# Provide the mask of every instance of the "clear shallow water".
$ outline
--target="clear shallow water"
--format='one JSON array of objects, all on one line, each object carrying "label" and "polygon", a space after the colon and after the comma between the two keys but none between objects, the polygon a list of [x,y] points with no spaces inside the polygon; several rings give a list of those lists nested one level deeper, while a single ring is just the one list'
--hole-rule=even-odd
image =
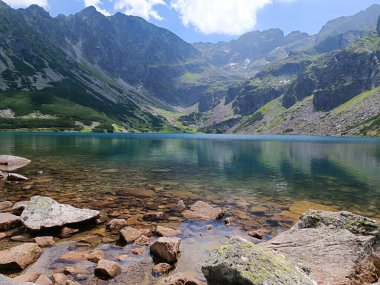
[{"label": "clear shallow water", "polygon": [[[131,225],[147,227],[157,223],[178,228],[182,231],[181,257],[175,271],[194,271],[201,279],[200,264],[211,249],[216,247],[233,235],[246,235],[247,230],[264,228],[269,232],[268,238],[290,227],[298,218],[300,213],[311,207],[339,210],[347,210],[374,218],[380,218],[380,139],[354,139],[311,137],[242,136],[216,135],[92,135],[70,134],[0,134],[0,154],[12,154],[26,157],[32,160],[31,165],[19,170],[20,174],[30,177],[30,181],[18,185],[0,184],[0,201],[7,200],[14,202],[27,199],[35,195],[46,195],[64,203],[101,210],[103,216],[110,218],[126,218]],[[236,218],[232,227],[226,228],[223,222],[201,223],[185,221],[180,215],[169,211],[181,198],[189,206],[199,199],[223,207]],[[156,284],[150,272],[153,265],[148,249],[143,255],[121,263],[124,273],[108,284],[146,284]],[[76,236],[73,240],[45,250],[44,256],[28,270],[43,269],[49,274],[66,265],[57,262],[58,257],[66,251],[80,249],[72,244],[81,236],[96,235],[99,240],[109,236],[104,231],[104,225]],[[113,260],[120,254],[130,253],[133,247],[116,248],[112,243],[103,242],[98,246]],[[156,221],[144,221],[143,214],[150,211],[167,211],[167,215]],[[88,263],[82,266],[87,267],[89,279],[79,284],[98,284],[92,273],[94,264]],[[213,226],[213,230],[208,231],[203,227],[207,224]],[[21,189],[27,185],[33,185],[31,190]],[[0,247],[10,247],[4,240]],[[42,169],[43,174],[37,174]]]}]

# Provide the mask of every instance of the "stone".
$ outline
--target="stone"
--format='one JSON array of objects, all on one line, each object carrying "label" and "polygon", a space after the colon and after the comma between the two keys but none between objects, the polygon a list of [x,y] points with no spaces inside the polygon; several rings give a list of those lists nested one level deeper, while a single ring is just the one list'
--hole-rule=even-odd
[{"label": "stone", "polygon": [[35,283],[25,282],[21,280],[12,279],[0,274],[0,284],[3,285],[35,285]]},{"label": "stone", "polygon": [[0,233],[0,240],[4,239],[9,236],[5,233]]},{"label": "stone", "polygon": [[155,232],[158,236],[166,237],[170,237],[179,235],[181,232],[180,230],[176,230],[171,228],[161,227],[163,226],[157,226]]},{"label": "stone", "polygon": [[60,231],[58,235],[61,238],[66,238],[70,237],[79,232],[79,229],[76,229],[67,227],[63,227]]},{"label": "stone", "polygon": [[134,245],[139,246],[148,246],[150,243],[150,239],[144,235],[141,235],[138,239],[134,241]]},{"label": "stone", "polygon": [[11,208],[13,204],[9,201],[3,201],[5,202],[0,202],[0,211],[1,211]]},{"label": "stone", "polygon": [[248,219],[248,216],[246,212],[236,209],[232,209],[231,212],[231,214],[239,218],[240,219]]},{"label": "stone", "polygon": [[[22,282],[35,282],[41,275],[41,273],[39,272],[29,272],[18,276],[12,279]],[[1,285],[1,281],[0,283]]]},{"label": "stone", "polygon": [[4,231],[12,229],[18,227],[22,224],[20,218],[20,217],[14,215],[9,213],[0,213],[0,231]]},{"label": "stone", "polygon": [[145,253],[145,250],[142,248],[137,248],[132,250],[132,254],[137,255],[141,255]]},{"label": "stone", "polygon": [[24,187],[21,189],[27,191],[32,189],[34,187],[32,185],[28,185]]},{"label": "stone", "polygon": [[[162,278],[158,281],[157,285],[183,285],[181,284],[188,285],[207,285],[207,284],[196,279],[194,273],[184,272],[179,272],[167,277]],[[223,284],[218,284],[221,285]]]},{"label": "stone", "polygon": [[34,240],[37,244],[38,246],[43,247],[49,247],[55,245],[55,242],[53,237],[51,236],[47,236],[43,237],[38,237],[34,238]]},{"label": "stone", "polygon": [[0,251],[0,271],[9,271],[14,272],[21,271],[33,263],[39,258],[43,251],[37,244],[33,243],[25,243],[20,245],[4,251]]},{"label": "stone", "polygon": [[207,225],[206,224],[205,229],[209,231],[213,229],[213,226],[211,225]]},{"label": "stone", "polygon": [[106,260],[104,259],[100,259],[95,269],[95,274],[99,279],[106,280],[112,279],[119,275],[121,272],[121,268],[119,264],[113,261]]},{"label": "stone", "polygon": [[180,251],[179,247],[180,247],[181,240],[180,238],[172,237],[159,237],[150,247],[150,251],[153,256],[159,260],[161,260],[166,263],[173,264],[177,262],[179,257]]},{"label": "stone", "polygon": [[104,259],[105,256],[103,252],[98,250],[93,250],[95,251],[74,251],[68,252],[61,256],[58,260],[62,262],[69,262],[76,263],[78,262],[87,260],[96,264],[99,260]]},{"label": "stone", "polygon": [[380,254],[378,245],[380,242],[380,223],[365,218],[348,212],[335,212],[310,210],[303,215],[298,223],[291,229],[282,233],[271,240],[261,245],[268,247],[288,256],[308,267],[311,271],[311,276],[320,284],[356,284],[375,283],[380,277]]},{"label": "stone", "polygon": [[248,235],[257,239],[261,239],[260,240],[264,238],[268,233],[268,232],[262,229],[258,230],[254,230],[248,231]]},{"label": "stone", "polygon": [[120,230],[128,225],[127,220],[123,219],[113,219],[106,225],[107,229],[111,231],[120,231]]},{"label": "stone", "polygon": [[183,200],[180,200],[175,206],[173,209],[173,211],[175,211],[181,213],[187,209],[185,204]]},{"label": "stone", "polygon": [[204,202],[200,201],[198,201],[188,210],[183,211],[182,214],[186,219],[205,220],[213,220],[220,219],[222,218],[224,214],[221,208],[215,207],[212,206]]},{"label": "stone", "polygon": [[3,171],[8,172],[16,170],[25,166],[29,164],[31,161],[25,158],[16,156],[8,155],[0,155],[0,171]]},{"label": "stone", "polygon": [[144,213],[143,220],[146,221],[156,221],[160,220],[164,217],[164,213],[162,212],[149,212],[145,214]]},{"label": "stone", "polygon": [[22,201],[15,203],[12,208],[11,211],[12,214],[19,216],[21,216],[21,215],[24,210],[28,205],[29,202],[27,201]]},{"label": "stone", "polygon": [[28,234],[24,234],[22,235],[13,236],[10,238],[12,241],[19,242],[32,242],[34,241],[32,237]]},{"label": "stone", "polygon": [[52,275],[54,283],[55,284],[61,284],[68,280],[69,278],[63,273],[56,273]]},{"label": "stone", "polygon": [[269,285],[286,284],[291,285],[295,284],[310,285],[316,285],[302,268],[293,261],[274,251],[254,244],[239,237],[234,237],[217,249],[211,252],[210,256],[202,266],[202,271],[207,280],[209,285],[217,285],[221,284],[226,285],[240,284],[255,285],[260,285],[264,284]]},{"label": "stone", "polygon": [[126,261],[130,259],[130,256],[126,254],[122,254],[124,255],[119,255],[117,258],[118,261]]},{"label": "stone", "polygon": [[153,267],[152,272],[156,275],[161,275],[166,274],[173,270],[174,268],[175,267],[167,263],[159,263]]},{"label": "stone", "polygon": [[127,226],[120,231],[121,237],[122,240],[127,243],[132,243],[136,240],[142,235],[144,234],[144,231],[142,230]]},{"label": "stone", "polygon": [[53,285],[53,283],[51,279],[47,276],[45,275],[41,275],[35,282],[36,285]]},{"label": "stone", "polygon": [[26,181],[30,179],[22,175],[15,173],[8,173],[6,180],[8,181],[17,182]]},{"label": "stone", "polygon": [[21,215],[21,220],[28,229],[35,231],[45,229],[50,229],[56,227],[61,227],[70,224],[70,225],[95,220],[100,216],[100,212],[95,210],[83,209],[79,209],[65,204],[61,204],[50,198],[40,196],[36,196],[31,198],[30,202]]}]

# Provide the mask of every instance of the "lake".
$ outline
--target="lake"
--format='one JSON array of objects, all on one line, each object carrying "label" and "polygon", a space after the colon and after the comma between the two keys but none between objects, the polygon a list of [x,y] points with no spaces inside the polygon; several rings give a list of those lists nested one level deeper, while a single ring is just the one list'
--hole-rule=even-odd
[{"label": "lake", "polygon": [[[31,159],[32,163],[18,172],[33,179],[20,185],[3,185],[0,194],[0,201],[7,200],[14,202],[27,199],[35,195],[45,195],[74,206],[98,209],[110,218],[124,218],[135,224],[144,223],[143,214],[150,211],[165,211],[182,199],[188,207],[198,199],[224,208],[236,218],[233,228],[226,228],[223,222],[213,224],[216,230],[207,241],[211,244],[214,237],[241,233],[253,229],[267,229],[268,233],[267,239],[292,226],[303,212],[309,208],[345,210],[378,219],[380,215],[380,139],[364,139],[288,136],[192,135],[162,134],[111,134],[107,135],[77,134],[19,134],[5,133],[0,135],[0,154],[9,154],[21,156]],[[189,223],[179,216],[169,216],[162,220],[153,222],[180,227],[184,230],[194,231],[194,223]],[[187,262],[181,262],[178,268],[194,270]],[[24,185],[32,185],[31,190],[23,190]],[[194,253],[187,256],[187,260],[194,258]],[[208,243],[205,250],[211,247]]]}]

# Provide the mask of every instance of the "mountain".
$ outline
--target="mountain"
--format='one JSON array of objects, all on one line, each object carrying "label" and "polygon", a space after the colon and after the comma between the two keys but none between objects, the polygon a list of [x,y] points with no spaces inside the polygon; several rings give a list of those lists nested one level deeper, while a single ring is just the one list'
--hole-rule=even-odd
[{"label": "mountain", "polygon": [[335,19],[326,24],[316,36],[296,31],[286,35],[279,29],[249,32],[230,42],[189,44],[168,30],[154,26],[141,18],[119,14],[107,17],[90,7],[74,15],[52,17],[40,7],[33,5],[25,9],[13,9],[0,1],[0,129],[35,129],[91,131],[185,132],[274,133],[344,135],[380,135],[380,93],[377,89],[380,85],[380,5],[374,5],[356,15]]}]

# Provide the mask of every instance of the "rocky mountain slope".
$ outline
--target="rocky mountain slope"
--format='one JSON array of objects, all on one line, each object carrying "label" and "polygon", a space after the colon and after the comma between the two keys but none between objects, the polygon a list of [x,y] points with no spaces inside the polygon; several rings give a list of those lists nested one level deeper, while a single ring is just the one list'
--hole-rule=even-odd
[{"label": "rocky mountain slope", "polygon": [[[247,33],[232,42],[188,44],[170,31],[155,26],[140,18],[119,14],[107,17],[90,7],[74,15],[52,17],[40,7],[33,5],[26,9],[12,9],[0,0],[0,129],[31,129],[45,128],[62,130],[103,131],[186,131],[264,133],[295,133],[342,135],[378,135],[379,96],[376,88],[380,85],[380,33],[376,32],[376,24],[380,14],[380,5],[374,5],[356,15],[335,19],[326,24],[316,36],[294,31],[287,36],[279,29]],[[366,92],[375,89],[369,97]]]}]

